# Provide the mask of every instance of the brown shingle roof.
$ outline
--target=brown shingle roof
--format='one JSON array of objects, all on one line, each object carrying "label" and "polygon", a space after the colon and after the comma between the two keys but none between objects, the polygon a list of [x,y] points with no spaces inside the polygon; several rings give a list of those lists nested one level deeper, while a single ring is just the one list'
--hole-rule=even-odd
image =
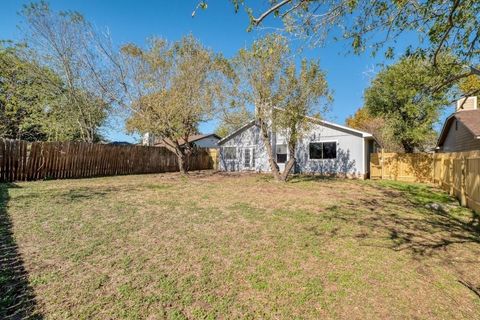
[{"label": "brown shingle roof", "polygon": [[480,136],[480,109],[476,109],[478,110],[466,110],[455,113],[455,118],[459,121],[463,123],[472,133],[475,136]]},{"label": "brown shingle roof", "polygon": [[467,129],[471,132],[474,138],[480,137],[480,109],[476,109],[474,110],[465,110],[459,111],[453,114],[447,118],[443,127],[438,141],[437,146],[441,146],[443,143],[452,124],[455,119],[459,121],[464,124]]}]

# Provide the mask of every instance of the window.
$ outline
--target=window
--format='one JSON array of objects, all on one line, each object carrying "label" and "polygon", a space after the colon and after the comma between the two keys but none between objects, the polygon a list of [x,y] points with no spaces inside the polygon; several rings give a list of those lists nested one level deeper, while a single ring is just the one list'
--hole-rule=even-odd
[{"label": "window", "polygon": [[458,130],[458,122],[459,121],[455,120],[455,130]]},{"label": "window", "polygon": [[337,149],[336,151],[337,143],[335,142],[316,142],[314,143],[310,143],[309,148],[309,155],[310,159],[335,159],[336,157]]},{"label": "window", "polygon": [[251,161],[250,163],[251,158],[250,149],[248,148],[247,147],[244,151],[244,166],[246,167],[250,167],[250,165]]},{"label": "window", "polygon": [[255,168],[255,148],[252,148],[252,167]]},{"label": "window", "polygon": [[223,148],[224,154],[224,159],[227,160],[232,160],[236,159],[236,147],[225,147]]},{"label": "window", "polygon": [[285,145],[277,145],[276,148],[276,153],[277,163],[286,163],[287,159],[287,146]]}]

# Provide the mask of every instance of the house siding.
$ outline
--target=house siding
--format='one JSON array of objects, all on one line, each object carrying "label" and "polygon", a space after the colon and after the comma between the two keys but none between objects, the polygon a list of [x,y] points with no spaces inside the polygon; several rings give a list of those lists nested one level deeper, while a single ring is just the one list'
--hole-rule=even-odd
[{"label": "house siding", "polygon": [[[223,171],[251,171],[264,172],[269,171],[268,158],[260,132],[260,128],[252,124],[225,142],[220,146],[219,169]],[[253,168],[245,167],[243,159],[246,148],[253,149],[255,160],[255,165]],[[236,159],[225,159],[224,147],[236,147]]]},{"label": "house siding", "polygon": [[[361,134],[355,134],[325,125],[313,124],[310,131],[299,143],[296,154],[297,162],[294,172],[301,173],[340,174],[352,176],[360,176],[365,174],[364,159],[365,155],[364,144],[364,139]],[[309,144],[312,142],[336,142],[337,146],[337,159],[326,159],[320,160],[310,159],[309,154]],[[279,140],[284,141],[284,137],[280,136]]]},{"label": "house siding", "polygon": [[[294,171],[298,173],[344,174],[351,176],[364,176],[367,171],[367,165],[365,160],[366,150],[366,143],[364,138],[361,133],[354,133],[324,124],[313,124],[308,133],[299,141],[296,154],[297,162]],[[258,172],[265,172],[270,170],[268,158],[258,126],[251,125],[226,141],[222,143],[220,151],[220,170],[227,171],[241,171],[254,170]],[[317,160],[309,158],[309,146],[310,142],[328,142],[334,140],[337,144],[337,159],[331,159]],[[255,162],[255,168],[246,168],[242,163],[245,148],[254,148],[256,157]],[[226,160],[224,156],[223,147],[237,147],[237,158],[234,160]],[[286,144],[285,134],[280,133],[272,135],[272,145]]]},{"label": "house siding", "polygon": [[[441,148],[441,152],[456,152],[476,150],[480,150],[480,140],[475,138],[473,135],[463,123],[455,119],[450,126],[446,137]],[[458,127],[456,128],[455,122],[457,122]]]}]

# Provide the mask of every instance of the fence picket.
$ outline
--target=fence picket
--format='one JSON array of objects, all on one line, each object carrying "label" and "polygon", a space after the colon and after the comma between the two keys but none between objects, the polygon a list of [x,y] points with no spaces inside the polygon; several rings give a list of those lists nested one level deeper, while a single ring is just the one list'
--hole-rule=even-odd
[{"label": "fence picket", "polygon": [[[13,181],[38,180],[49,178],[55,179],[76,178],[117,175],[155,173],[178,171],[177,159],[174,153],[164,148],[158,147],[120,146],[92,144],[77,142],[35,142],[31,143],[24,141],[5,139],[0,139],[0,182]],[[206,150],[198,150],[191,158],[189,163],[191,170],[212,169],[215,162],[211,157],[216,157],[216,152],[210,153]]]}]

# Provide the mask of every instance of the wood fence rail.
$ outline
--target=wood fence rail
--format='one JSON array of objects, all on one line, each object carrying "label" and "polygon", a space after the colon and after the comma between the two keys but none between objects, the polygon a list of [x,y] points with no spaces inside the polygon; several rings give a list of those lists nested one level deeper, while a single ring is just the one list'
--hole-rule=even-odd
[{"label": "wood fence rail", "polygon": [[[78,142],[36,142],[30,143],[25,141],[0,139],[0,181],[7,182],[33,180],[79,178],[118,175],[169,172],[178,171],[178,164],[176,155],[167,149],[162,147],[124,146],[93,144]],[[207,149],[198,149],[191,158],[188,165],[190,170],[213,169],[213,161]]]},{"label": "wood fence rail", "polygon": [[445,190],[459,199],[461,205],[471,208],[477,212],[480,212],[480,151],[472,151],[468,152],[440,153],[433,154],[421,153],[412,154],[392,153],[377,153],[371,154],[370,171],[370,175],[371,179],[383,179],[404,181],[427,182],[435,183]]}]

